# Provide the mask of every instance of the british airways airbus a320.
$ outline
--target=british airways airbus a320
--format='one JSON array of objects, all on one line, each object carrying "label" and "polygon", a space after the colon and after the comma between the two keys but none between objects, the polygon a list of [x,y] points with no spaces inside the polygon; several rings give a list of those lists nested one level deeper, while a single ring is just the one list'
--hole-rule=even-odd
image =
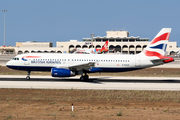
[{"label": "british airways airbus a320", "polygon": [[118,72],[131,71],[145,68],[155,66],[174,61],[171,57],[164,56],[169,38],[171,30],[171,28],[163,28],[154,38],[151,42],[141,53],[134,55],[112,54],[67,54],[45,53],[35,53],[23,54],[15,56],[13,59],[7,62],[6,66],[12,69],[19,70],[23,70],[28,72],[28,74],[26,78],[28,81],[30,78],[30,72],[33,71],[51,71],[52,76],[55,77],[69,77],[77,75],[81,75],[80,80],[85,80],[89,79],[89,77],[86,73],[101,72]]}]

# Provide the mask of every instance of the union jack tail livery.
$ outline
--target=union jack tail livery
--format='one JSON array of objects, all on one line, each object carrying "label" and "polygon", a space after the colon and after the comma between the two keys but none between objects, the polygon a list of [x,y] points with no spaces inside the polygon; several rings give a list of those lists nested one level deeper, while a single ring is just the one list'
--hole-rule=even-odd
[{"label": "union jack tail livery", "polygon": [[149,57],[157,57],[162,60],[166,63],[166,62],[170,62],[173,61],[173,58],[164,56],[166,52],[166,49],[169,38],[171,32],[171,28],[163,28],[154,38],[151,42],[143,51],[144,55],[148,56]]}]

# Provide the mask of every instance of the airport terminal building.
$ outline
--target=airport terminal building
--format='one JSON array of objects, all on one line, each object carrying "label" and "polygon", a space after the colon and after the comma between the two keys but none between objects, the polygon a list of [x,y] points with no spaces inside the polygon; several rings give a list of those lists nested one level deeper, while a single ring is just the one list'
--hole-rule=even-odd
[{"label": "airport terminal building", "polygon": [[[83,38],[83,40],[81,41],[76,40],[72,40],[65,42],[56,41],[56,47],[53,47],[53,44],[50,42],[38,42],[34,41],[22,42],[16,42],[16,46],[14,47],[8,46],[10,47],[3,47],[5,46],[0,47],[0,54],[14,54],[33,53],[71,53],[77,48],[87,49],[92,48],[102,48],[102,47],[107,40],[109,41],[108,48],[109,46],[109,52],[112,53],[119,52],[117,53],[130,54],[136,54],[141,52],[150,42],[148,38],[144,38],[129,36],[129,32],[127,31],[106,31],[106,36],[102,37],[99,36],[91,38]],[[166,55],[174,55],[178,53],[179,50],[180,52],[180,48],[177,47],[177,42],[168,42]]]}]

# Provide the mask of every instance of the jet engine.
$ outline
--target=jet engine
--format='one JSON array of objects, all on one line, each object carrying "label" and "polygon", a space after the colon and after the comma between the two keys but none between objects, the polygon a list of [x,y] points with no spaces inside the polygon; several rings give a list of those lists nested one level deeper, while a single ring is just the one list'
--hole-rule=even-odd
[{"label": "jet engine", "polygon": [[51,72],[52,77],[68,77],[75,76],[75,72],[70,71],[72,70],[61,68],[53,68],[52,67]]}]

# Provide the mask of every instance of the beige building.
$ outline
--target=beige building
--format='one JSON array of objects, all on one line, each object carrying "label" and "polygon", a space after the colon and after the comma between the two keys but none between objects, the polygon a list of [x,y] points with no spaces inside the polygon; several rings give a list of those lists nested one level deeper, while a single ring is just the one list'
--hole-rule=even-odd
[{"label": "beige building", "polygon": [[[79,48],[85,49],[94,48],[102,48],[102,47],[107,40],[109,41],[108,47],[109,47],[109,53],[118,52],[125,54],[135,54],[139,53],[150,43],[148,38],[132,37],[134,36],[129,37],[129,32],[127,31],[106,31],[106,36],[102,37],[96,36],[98,37],[88,38],[83,38],[83,41],[73,40],[72,40],[65,42],[56,42],[56,47],[51,47],[53,46],[51,42],[37,42],[33,41],[23,42],[16,42],[16,47],[0,47],[0,54],[13,54],[32,53],[71,53],[74,49]],[[168,42],[166,55],[173,55],[179,52],[180,50],[180,48],[177,47],[177,42]]]},{"label": "beige building", "polygon": [[3,53],[8,54],[15,54],[15,47],[9,46],[3,47],[5,46],[0,46],[0,55],[5,54]]},{"label": "beige building", "polygon": [[109,37],[114,37],[112,38],[117,37],[129,37],[129,32],[127,31],[106,31],[106,37],[111,38]]},{"label": "beige building", "polygon": [[16,47],[51,47],[54,45],[50,42],[40,42],[32,41],[29,41],[25,42],[16,42]]},{"label": "beige building", "polygon": [[29,53],[55,53],[60,51],[57,51],[55,47],[52,46],[54,45],[50,42],[39,42],[33,41],[29,41],[27,42],[16,42],[15,52],[16,54]]}]

